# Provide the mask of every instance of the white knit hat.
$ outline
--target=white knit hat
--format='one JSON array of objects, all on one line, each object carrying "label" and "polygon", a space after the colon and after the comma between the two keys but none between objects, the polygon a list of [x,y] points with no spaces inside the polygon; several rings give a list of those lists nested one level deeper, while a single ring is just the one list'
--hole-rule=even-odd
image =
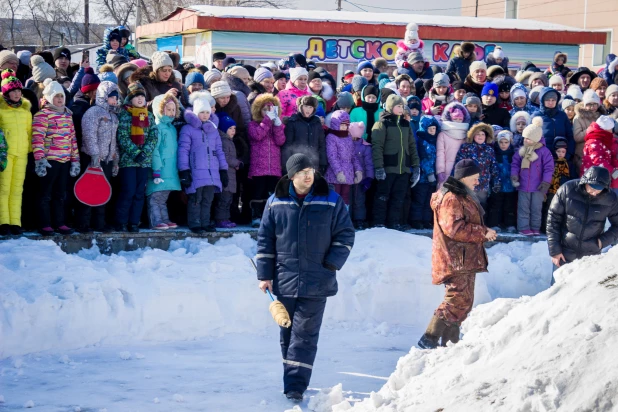
[{"label": "white knit hat", "polygon": [[524,90],[520,88],[514,88],[513,90],[512,88],[511,96],[514,100],[515,99],[519,97],[527,97],[525,90]]},{"label": "white knit hat", "polygon": [[555,74],[551,76],[549,80],[549,85],[550,87],[555,84],[562,84],[564,87],[564,81],[563,77],[559,74]]},{"label": "white knit hat", "polygon": [[47,63],[45,61],[43,57],[39,55],[36,55],[31,57],[32,72],[33,78],[35,82],[39,83],[44,82],[45,79],[52,79],[56,77],[56,73],[53,67]]},{"label": "white knit hat", "polygon": [[165,66],[169,66],[173,68],[173,62],[169,54],[161,51],[157,51],[151,56],[152,66],[155,72],[160,68]]},{"label": "white knit hat", "polygon": [[290,68],[289,71],[290,76],[290,80],[293,84],[300,76],[308,76],[308,72],[305,68],[301,67],[297,67],[295,68]]},{"label": "white knit hat", "polygon": [[53,104],[53,97],[59,94],[62,95],[66,102],[65,92],[64,94],[64,88],[57,82],[47,77],[44,82],[45,86],[43,92],[43,96],[49,104]]},{"label": "white knit hat", "polygon": [[614,119],[609,116],[603,115],[596,120],[596,123],[604,130],[609,131],[613,131],[615,124],[615,123]]},{"label": "white knit hat", "polygon": [[208,92],[204,91],[195,92],[190,95],[189,99],[189,103],[192,105],[193,109],[192,108],[193,113],[197,115],[202,112],[206,112],[211,113],[212,111],[211,107],[212,107],[210,99],[212,98]]},{"label": "white knit hat", "polygon": [[590,89],[589,89],[584,92],[582,102],[583,100],[584,105],[589,104],[596,103],[594,104],[600,105],[601,101],[599,97],[594,90]]},{"label": "white knit hat", "polygon": [[543,136],[543,131],[542,127],[543,123],[543,119],[537,116],[533,118],[532,123],[524,129],[522,134],[523,138],[527,138],[536,143],[540,141]]},{"label": "white knit hat", "polygon": [[504,53],[501,47],[500,46],[496,46],[493,52],[493,57],[496,59],[503,59],[504,57]]},{"label": "white knit hat", "polygon": [[477,70],[482,69],[486,71],[487,70],[487,66],[485,62],[483,61],[475,61],[470,64],[469,72],[472,73]]},{"label": "white knit hat", "polygon": [[224,81],[217,81],[211,85],[210,92],[212,96],[216,99],[220,97],[224,97],[229,96],[233,93],[228,83]]},{"label": "white knit hat", "polygon": [[567,95],[571,96],[574,100],[582,100],[583,98],[583,94],[580,87],[577,85],[571,85],[567,90],[566,96]]},{"label": "white knit hat", "polygon": [[209,86],[218,81],[222,79],[222,74],[218,69],[214,68],[204,74],[204,81],[207,86]]}]

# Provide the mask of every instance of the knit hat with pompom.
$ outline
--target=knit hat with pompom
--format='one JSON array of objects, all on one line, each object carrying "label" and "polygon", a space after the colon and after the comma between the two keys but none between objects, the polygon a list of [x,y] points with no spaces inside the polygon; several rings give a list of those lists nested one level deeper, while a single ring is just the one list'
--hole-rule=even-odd
[{"label": "knit hat with pompom", "polygon": [[1,79],[1,91],[4,96],[8,97],[9,93],[14,90],[22,90],[23,86],[19,79],[16,76],[14,71],[10,69],[2,70]]},{"label": "knit hat with pompom", "polygon": [[42,83],[47,79],[52,79],[56,76],[56,72],[52,66],[45,62],[44,58],[39,55],[34,55],[31,59],[32,70],[33,80],[38,83]]},{"label": "knit hat with pompom", "polygon": [[522,134],[523,138],[527,138],[536,143],[540,141],[543,136],[543,128],[542,130],[543,123],[543,119],[538,116],[532,119],[532,123],[525,128]]}]

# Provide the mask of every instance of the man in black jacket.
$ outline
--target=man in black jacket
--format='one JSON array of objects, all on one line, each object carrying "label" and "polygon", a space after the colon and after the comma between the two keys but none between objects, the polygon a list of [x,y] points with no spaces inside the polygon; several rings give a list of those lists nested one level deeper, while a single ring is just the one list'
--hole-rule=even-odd
[{"label": "man in black jacket", "polygon": [[346,207],[341,197],[328,187],[326,180],[316,173],[310,158],[303,154],[295,154],[289,158],[286,165],[287,173],[278,183],[274,194],[268,199],[258,232],[257,261],[259,288],[263,291],[270,290],[285,307],[293,324],[288,328],[281,328],[280,338],[284,370],[284,392],[289,400],[301,401],[309,383],[317,350],[318,339],[327,298],[336,294],[338,289],[336,271],[341,270],[349,255],[354,244],[355,232]]},{"label": "man in black jacket", "polygon": [[[608,170],[602,167],[593,166],[587,171],[581,179],[573,180],[566,183],[559,188],[550,205],[547,221],[547,232],[549,253],[555,266],[559,267],[563,263],[569,263],[586,256],[600,254],[603,248],[613,244],[618,240],[618,195],[609,189],[611,180]],[[605,232],[605,223],[608,218],[612,226]]]}]

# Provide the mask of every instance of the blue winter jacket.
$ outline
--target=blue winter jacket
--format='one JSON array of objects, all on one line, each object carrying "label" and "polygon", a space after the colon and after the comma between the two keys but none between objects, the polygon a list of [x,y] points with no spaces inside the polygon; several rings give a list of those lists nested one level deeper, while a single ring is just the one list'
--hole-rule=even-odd
[{"label": "blue winter jacket", "polygon": [[498,142],[494,142],[494,149],[496,156],[496,160],[501,181],[501,192],[506,193],[510,193],[515,191],[514,187],[511,180],[511,166],[512,160],[515,150],[512,144],[506,152],[501,150]]},{"label": "blue winter jacket", "polygon": [[[549,109],[544,106],[544,103],[541,103],[539,110],[532,113],[531,118],[539,116],[543,118],[543,137],[545,138],[547,147],[554,147],[554,139],[557,137],[564,137],[567,142],[567,160],[571,159],[575,150],[575,143],[573,133],[573,127],[566,114],[557,107],[553,109]],[[544,101],[544,97],[548,92],[556,93],[555,90],[548,87],[544,87],[541,92],[539,98],[540,103]]]},{"label": "blue winter jacket", "polygon": [[[432,174],[436,175],[436,165],[437,149],[436,147],[437,137],[440,132],[440,124],[434,116],[421,116],[419,131],[417,133],[417,150],[419,155],[421,174],[419,183],[429,183],[427,177]],[[436,126],[436,132],[433,136],[426,132],[430,126]]]},{"label": "blue winter jacket", "polygon": [[324,266],[332,266],[340,270],[346,262],[354,243],[355,232],[345,205],[341,197],[328,187],[326,180],[317,175],[312,189],[302,202],[298,198],[289,178],[285,176],[278,182],[274,194],[268,199],[258,233],[257,260],[258,280],[273,280],[274,295],[286,297],[327,297],[336,295],[338,289],[336,273]]}]

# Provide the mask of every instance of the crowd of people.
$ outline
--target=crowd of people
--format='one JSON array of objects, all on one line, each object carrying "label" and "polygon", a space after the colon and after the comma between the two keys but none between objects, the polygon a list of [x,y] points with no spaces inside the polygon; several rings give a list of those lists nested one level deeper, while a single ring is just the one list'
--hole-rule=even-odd
[{"label": "crowd of people", "polygon": [[[66,47],[37,53],[0,51],[2,94],[0,101],[0,235],[19,235],[26,229],[36,229],[45,234],[100,231],[139,231],[140,226],[163,230],[185,225],[197,234],[247,223],[259,227],[267,200],[286,171],[286,160],[300,152],[310,158],[315,170],[341,196],[357,229],[383,226],[399,230],[433,228],[432,194],[440,190],[460,160],[472,159],[481,170],[475,190],[487,227],[534,236],[543,232],[550,204],[559,187],[597,165],[609,170],[612,190],[618,191],[618,57],[608,54],[606,66],[597,73],[585,67],[569,70],[565,53],[556,53],[546,71],[527,61],[513,74],[505,50],[497,46],[483,61],[476,58],[474,42],[461,42],[445,68],[428,64],[416,24],[409,24],[399,45],[393,68],[386,60],[362,61],[338,81],[328,71],[299,54],[253,67],[221,52],[214,53],[212,68],[183,62],[177,53],[157,51],[145,61],[130,43],[131,32],[123,26],[106,29],[104,46],[98,50],[94,69],[86,58],[79,65],[71,64],[71,52]],[[104,206],[89,207],[74,197],[73,185],[89,167],[101,168],[113,188],[113,199]]]}]

